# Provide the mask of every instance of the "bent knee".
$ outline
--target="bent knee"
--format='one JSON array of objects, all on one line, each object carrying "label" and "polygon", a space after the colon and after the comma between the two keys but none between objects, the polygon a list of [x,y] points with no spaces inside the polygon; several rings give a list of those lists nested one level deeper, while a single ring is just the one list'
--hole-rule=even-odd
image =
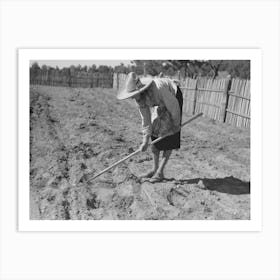
[{"label": "bent knee", "polygon": [[151,145],[151,151],[154,153],[159,153],[159,150],[154,146],[156,145]]},{"label": "bent knee", "polygon": [[173,150],[164,150],[163,155],[163,157],[169,157],[171,155],[172,151]]}]

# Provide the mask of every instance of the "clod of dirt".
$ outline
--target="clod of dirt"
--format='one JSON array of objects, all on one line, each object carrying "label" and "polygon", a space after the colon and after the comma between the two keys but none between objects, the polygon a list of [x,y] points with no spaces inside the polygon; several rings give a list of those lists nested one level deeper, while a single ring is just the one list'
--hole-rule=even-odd
[{"label": "clod of dirt", "polygon": [[87,166],[83,163],[81,163],[80,166],[81,170],[83,170],[87,169]]},{"label": "clod of dirt", "polygon": [[203,190],[206,190],[207,188],[204,184],[202,180],[199,180],[198,184],[197,182],[197,187]]},{"label": "clod of dirt", "polygon": [[111,136],[115,134],[115,132],[110,129],[106,128],[103,128],[103,132],[104,132],[109,135]]},{"label": "clod of dirt", "polygon": [[172,199],[172,195],[170,192],[167,196],[167,201],[168,201],[170,205],[174,206],[174,204]]},{"label": "clod of dirt", "polygon": [[126,209],[128,208],[133,204],[134,200],[134,196],[127,196],[120,198],[115,205],[116,208],[121,209]]},{"label": "clod of dirt", "polygon": [[173,191],[180,195],[185,196],[183,197],[188,197],[190,193],[190,191],[186,189],[182,186],[178,185],[180,186],[177,186],[177,187],[173,189]]},{"label": "clod of dirt", "polygon": [[142,179],[136,176],[135,174],[131,173],[130,172],[128,179],[132,180],[133,181],[138,184],[142,184]]},{"label": "clod of dirt", "polygon": [[100,204],[100,202],[101,201],[97,200],[97,198],[96,194],[93,194],[92,197],[87,199],[86,202],[86,203],[89,208],[95,209],[99,208]]},{"label": "clod of dirt", "polygon": [[57,188],[62,179],[62,177],[63,176],[59,175],[55,177],[52,177],[47,183],[47,187],[56,188]]},{"label": "clod of dirt", "polygon": [[58,156],[58,160],[56,160],[60,163],[67,162],[67,155],[63,154],[60,156]]},{"label": "clod of dirt", "polygon": [[83,129],[86,128],[87,125],[85,123],[81,123],[79,127],[79,129]]},{"label": "clod of dirt", "polygon": [[55,123],[60,121],[54,118],[50,117],[49,120],[50,122]]},{"label": "clod of dirt", "polygon": [[64,212],[64,216],[65,220],[70,220],[71,216],[70,215],[69,207],[70,209],[70,204],[67,200],[63,200],[61,204],[63,208]]},{"label": "clod of dirt", "polygon": [[[106,150],[108,151],[103,152],[100,154],[99,155],[99,159],[100,161],[104,161],[107,162],[103,165],[106,167],[107,167],[112,164],[108,162],[107,161],[107,160],[113,158],[115,156],[114,151],[108,150],[110,151]],[[94,155],[98,155],[96,154],[98,153],[94,154]]]},{"label": "clod of dirt", "polygon": [[30,176],[34,176],[38,170],[37,168],[34,168],[30,169]]},{"label": "clod of dirt", "polygon": [[213,212],[211,208],[207,206],[206,206],[203,211],[205,212],[203,213],[209,213]]},{"label": "clod of dirt", "polygon": [[89,119],[90,119],[94,120],[96,117],[96,115],[94,113],[90,112],[89,115]]},{"label": "clod of dirt", "polygon": [[82,157],[84,159],[88,159],[92,157],[97,155],[99,153],[94,151],[91,144],[82,142],[77,145],[73,147],[73,151],[76,155],[76,158],[79,159]]},{"label": "clod of dirt", "polygon": [[115,141],[120,142],[125,142],[125,141],[122,136],[118,136],[114,138]]},{"label": "clod of dirt", "polygon": [[47,198],[48,201],[50,202],[55,200],[56,196],[54,195],[49,195]]},{"label": "clod of dirt", "polygon": [[168,201],[170,205],[175,206],[182,206],[185,204],[190,193],[189,191],[182,186],[178,186],[171,188],[171,189],[167,196],[167,201]]},{"label": "clod of dirt", "polygon": [[134,151],[135,150],[131,147],[129,148],[128,149],[128,153],[133,153]]},{"label": "clod of dirt", "polygon": [[92,173],[85,173],[87,174],[83,174],[80,179],[79,182],[80,183],[86,183],[90,182],[91,177],[93,176]]},{"label": "clod of dirt", "polygon": [[147,156],[142,158],[141,158],[135,161],[137,163],[142,163],[143,162],[152,160],[152,157],[151,156]]},{"label": "clod of dirt", "polygon": [[93,121],[89,121],[88,124],[90,126],[97,126],[97,124]]}]

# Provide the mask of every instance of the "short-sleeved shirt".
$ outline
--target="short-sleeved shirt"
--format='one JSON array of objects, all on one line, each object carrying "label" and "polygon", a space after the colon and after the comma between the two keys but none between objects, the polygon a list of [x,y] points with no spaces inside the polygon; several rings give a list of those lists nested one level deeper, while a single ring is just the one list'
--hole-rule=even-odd
[{"label": "short-sleeved shirt", "polygon": [[[171,133],[175,133],[174,128],[176,127],[178,131],[180,130],[181,116],[180,106],[176,97],[177,90],[177,86],[171,79],[165,78],[154,78],[152,86],[145,98],[138,102],[137,103],[142,120],[142,125],[143,137],[152,135],[157,136],[162,136]],[[154,108],[153,112],[151,112],[151,108]]]}]

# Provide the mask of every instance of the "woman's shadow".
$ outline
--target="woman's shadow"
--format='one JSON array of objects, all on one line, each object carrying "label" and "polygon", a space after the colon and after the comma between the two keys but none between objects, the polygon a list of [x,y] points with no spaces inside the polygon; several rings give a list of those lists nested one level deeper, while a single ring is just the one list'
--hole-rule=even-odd
[{"label": "woman's shadow", "polygon": [[232,176],[228,177],[211,179],[207,178],[203,178],[185,179],[177,180],[174,178],[167,178],[164,180],[168,181],[172,181],[178,184],[184,185],[185,184],[197,184],[201,181],[206,189],[223,193],[226,193],[234,195],[246,194],[250,194],[250,180],[249,182],[243,181],[239,179]]}]

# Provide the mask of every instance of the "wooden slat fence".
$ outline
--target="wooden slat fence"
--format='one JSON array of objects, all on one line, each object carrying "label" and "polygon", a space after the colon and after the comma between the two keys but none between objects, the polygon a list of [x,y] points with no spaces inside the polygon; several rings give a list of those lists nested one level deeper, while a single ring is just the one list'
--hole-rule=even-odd
[{"label": "wooden slat fence", "polygon": [[113,84],[113,88],[117,90],[120,90],[124,88],[125,83],[127,75],[122,73],[114,73]]},{"label": "wooden slat fence", "polygon": [[183,97],[184,99],[183,108],[183,112],[187,112],[186,113],[191,115],[195,114],[196,103],[197,91],[196,93],[197,87],[197,79],[193,79],[189,78],[185,80],[184,85],[185,88],[182,88]]},{"label": "wooden slat fence", "polygon": [[[234,79],[212,79],[202,77],[195,79],[188,78],[180,81],[184,99],[183,111],[190,115],[196,114],[201,112],[206,116],[212,119],[234,125],[238,127],[243,127],[250,128],[250,111],[251,107],[250,96],[250,80]],[[35,75],[30,73],[30,83],[35,84],[57,86],[81,87],[96,88],[94,87],[113,88],[120,91],[124,86],[127,75],[120,73],[99,73],[97,72],[91,73],[83,71],[64,71],[52,69],[46,71],[40,70]]]},{"label": "wooden slat fence", "polygon": [[250,127],[250,114],[251,110],[250,93],[250,80],[232,79],[231,87],[228,93],[229,97],[228,98],[228,102],[226,118],[225,122],[235,125],[239,127]]},{"label": "wooden slat fence", "polygon": [[218,79],[214,80],[205,78],[201,78],[197,80],[197,86],[195,94],[196,94],[195,107],[194,113],[198,113],[202,112],[206,116],[212,119],[217,120],[223,122],[225,113],[224,106],[226,102],[226,93],[225,93],[228,83],[226,80]]},{"label": "wooden slat fence", "polygon": [[34,84],[56,86],[64,86],[75,87],[92,88],[98,87],[107,88],[113,88],[113,73],[100,73],[96,72],[92,73],[83,71],[67,71],[52,69],[44,71],[42,70],[38,70],[37,73],[30,73],[30,84]]},{"label": "wooden slat fence", "polygon": [[188,114],[194,114],[202,112],[206,116],[217,121],[231,124],[240,127],[250,128],[250,80],[234,79],[231,80],[227,79],[214,79],[204,78],[192,79],[188,78],[184,81],[181,81],[184,94],[184,102],[185,100],[184,111]]},{"label": "wooden slat fence", "polygon": [[[201,77],[196,79],[188,78],[180,81],[184,99],[183,111],[189,115],[196,114],[202,112],[205,116],[218,121],[228,123],[235,126],[240,127],[250,128],[250,80],[234,79],[212,79]],[[114,82],[113,87],[117,90],[121,90],[124,86],[126,78],[126,74],[118,74],[114,73]]]}]

